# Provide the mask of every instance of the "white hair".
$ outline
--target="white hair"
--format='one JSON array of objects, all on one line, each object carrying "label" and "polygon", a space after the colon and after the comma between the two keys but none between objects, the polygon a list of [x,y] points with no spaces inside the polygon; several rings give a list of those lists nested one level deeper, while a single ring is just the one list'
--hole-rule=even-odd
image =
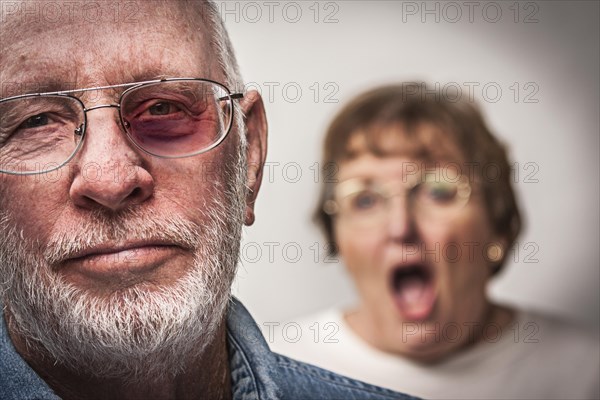
[{"label": "white hair", "polygon": [[[180,10],[186,18],[188,23],[189,29],[199,30],[206,26],[212,39],[210,44],[212,50],[217,58],[219,67],[225,78],[225,84],[232,92],[244,91],[245,86],[235,54],[233,46],[217,5],[215,1],[211,0],[194,1],[182,0],[178,0],[176,4],[180,6]],[[245,126],[243,122],[244,118],[242,111],[237,102],[234,102],[234,122],[237,129],[240,141],[240,145],[244,150],[246,146]],[[168,0],[166,2],[167,8],[175,3]]]}]

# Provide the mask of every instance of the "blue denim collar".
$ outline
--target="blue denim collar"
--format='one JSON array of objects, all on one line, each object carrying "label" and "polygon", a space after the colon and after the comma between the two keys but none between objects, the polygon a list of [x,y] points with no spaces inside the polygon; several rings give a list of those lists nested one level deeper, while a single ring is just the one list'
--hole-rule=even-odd
[{"label": "blue denim collar", "polygon": [[30,400],[51,399],[60,400],[43,380],[34,371],[17,352],[9,336],[4,315],[4,308],[0,302],[0,344],[0,397],[8,399]]},{"label": "blue denim collar", "polygon": [[241,400],[275,399],[280,398],[278,387],[269,370],[269,366],[275,362],[264,338],[254,320],[244,306],[237,299],[232,298],[227,319],[227,336],[233,398]]}]

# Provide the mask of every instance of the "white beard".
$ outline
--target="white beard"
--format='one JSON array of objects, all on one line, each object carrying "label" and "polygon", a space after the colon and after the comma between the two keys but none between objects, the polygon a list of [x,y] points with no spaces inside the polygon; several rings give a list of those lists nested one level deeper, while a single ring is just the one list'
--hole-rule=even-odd
[{"label": "white beard", "polygon": [[[230,295],[230,288],[235,275],[245,204],[245,152],[242,147],[237,164],[228,175],[232,177],[221,189],[215,188],[227,200],[221,204],[217,199],[206,204],[201,227],[178,216],[163,217],[145,212],[129,211],[117,218],[91,212],[89,220],[73,229],[54,235],[42,250],[37,243],[23,237],[23,233],[11,223],[10,215],[0,210],[0,296],[13,319],[12,327],[33,351],[43,355],[73,371],[102,378],[118,378],[130,381],[142,381],[176,375],[186,366],[186,361],[199,356],[214,339],[215,331],[223,321]],[[187,273],[175,283],[161,287],[140,284],[121,289],[106,296],[96,296],[67,282],[51,268],[52,262],[70,254],[79,248],[121,238],[165,239],[194,249],[194,260]]]}]

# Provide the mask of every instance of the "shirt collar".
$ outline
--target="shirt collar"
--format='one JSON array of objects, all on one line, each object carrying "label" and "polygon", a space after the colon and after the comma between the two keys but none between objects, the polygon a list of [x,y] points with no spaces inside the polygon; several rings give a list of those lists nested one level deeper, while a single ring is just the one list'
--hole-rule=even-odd
[{"label": "shirt collar", "polygon": [[10,338],[6,324],[5,317],[4,308],[0,302],[0,375],[0,390],[3,398],[10,399],[53,399],[60,400],[49,387],[44,380],[40,378],[30,366],[25,361],[16,350]]},{"label": "shirt collar", "polygon": [[232,381],[232,391],[234,399],[249,400],[281,398],[279,386],[274,380],[273,367],[276,363],[273,355],[259,328],[245,307],[236,298],[232,298],[227,317],[227,328],[229,357]]}]

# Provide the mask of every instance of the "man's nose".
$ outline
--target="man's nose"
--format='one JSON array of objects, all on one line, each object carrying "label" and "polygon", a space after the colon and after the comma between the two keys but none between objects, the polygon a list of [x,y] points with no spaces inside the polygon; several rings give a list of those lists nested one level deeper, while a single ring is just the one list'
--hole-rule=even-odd
[{"label": "man's nose", "polygon": [[120,125],[116,108],[100,108],[88,111],[87,126],[83,146],[76,158],[76,172],[70,187],[70,197],[77,206],[92,209],[104,208],[116,211],[141,203],[151,197],[154,191],[154,180],[148,170],[144,168],[142,157],[125,136]]}]

